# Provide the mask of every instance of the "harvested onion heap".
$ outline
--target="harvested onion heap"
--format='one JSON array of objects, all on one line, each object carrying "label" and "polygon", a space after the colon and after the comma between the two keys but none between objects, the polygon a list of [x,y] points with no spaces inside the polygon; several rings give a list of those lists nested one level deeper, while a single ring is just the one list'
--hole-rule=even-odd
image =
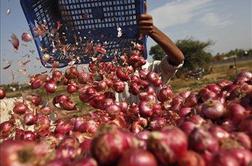
[{"label": "harvested onion heap", "polygon": [[[1,158],[0,165],[4,166],[19,165],[25,165],[66,166],[70,165],[81,166],[113,165],[124,166],[155,166],[159,165],[198,166],[246,166],[252,164],[251,142],[252,136],[252,72],[241,72],[233,82],[226,80],[211,84],[196,92],[187,91],[175,95],[169,86],[163,84],[158,74],[140,68],[146,63],[141,56],[136,54],[131,56],[122,56],[120,60],[116,62],[106,63],[95,61],[89,65],[89,73],[79,70],[74,66],[69,67],[64,73],[53,68],[52,75],[39,74],[32,77],[30,81],[32,94],[26,96],[23,101],[16,102],[10,119],[0,124],[0,154]],[[130,93],[138,98],[138,103],[115,102],[115,93],[123,93],[127,83]],[[84,102],[96,110],[85,114],[84,109],[79,106],[78,102]],[[0,99],[5,98],[5,91],[0,89]],[[42,96],[38,94],[42,89],[47,95]],[[59,93],[63,88],[65,92]],[[77,103],[76,96],[80,99]],[[137,69],[138,75],[134,74]],[[48,101],[50,97],[54,98]]]}]

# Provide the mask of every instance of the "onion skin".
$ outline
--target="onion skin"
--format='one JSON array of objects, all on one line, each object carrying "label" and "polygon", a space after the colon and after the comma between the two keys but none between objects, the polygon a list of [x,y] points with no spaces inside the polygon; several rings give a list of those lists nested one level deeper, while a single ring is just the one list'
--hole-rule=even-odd
[{"label": "onion skin", "polygon": [[153,154],[145,150],[141,149],[130,149],[124,154],[123,155],[120,160],[117,166],[158,166],[157,162]]}]

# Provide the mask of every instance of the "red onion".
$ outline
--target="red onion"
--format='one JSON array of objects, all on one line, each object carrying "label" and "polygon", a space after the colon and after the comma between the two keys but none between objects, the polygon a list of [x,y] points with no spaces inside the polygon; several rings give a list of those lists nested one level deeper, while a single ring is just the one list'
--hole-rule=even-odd
[{"label": "red onion", "polygon": [[193,151],[187,151],[186,154],[179,159],[178,164],[180,166],[206,166],[206,164],[203,158],[197,153]]},{"label": "red onion", "polygon": [[200,101],[204,102],[210,99],[214,99],[217,95],[216,93],[206,88],[202,89],[201,89],[198,94]]},{"label": "red onion", "polygon": [[207,131],[201,128],[196,128],[190,133],[189,138],[189,142],[190,148],[198,152],[202,152],[201,153],[205,151],[213,152],[217,152],[219,149],[219,145],[218,140],[214,137]]},{"label": "red onion", "polygon": [[139,71],[139,77],[144,80],[148,79],[147,78],[147,75],[149,71],[147,69],[143,69]]},{"label": "red onion", "polygon": [[195,127],[196,127],[198,126],[194,123],[189,121],[184,121],[186,122],[183,122],[180,126],[181,129],[185,132],[187,136],[193,131]]},{"label": "red onion", "polygon": [[72,67],[66,69],[65,73],[65,77],[68,79],[73,79],[78,78],[79,74],[78,69],[76,67],[72,66]]},{"label": "red onion", "polygon": [[249,136],[243,132],[237,132],[232,134],[232,138],[236,140],[238,142],[245,148],[249,150],[252,148],[252,143]]},{"label": "red onion", "polygon": [[67,160],[60,158],[62,159],[56,159],[52,160],[48,163],[45,165],[50,166],[68,166],[69,165],[69,161],[65,161]]},{"label": "red onion", "polygon": [[236,124],[237,124],[245,118],[246,114],[245,115],[246,109],[244,107],[239,104],[233,103],[228,107],[228,115],[231,120]]},{"label": "red onion", "polygon": [[102,110],[106,109],[106,107],[104,103],[105,103],[106,96],[103,94],[98,94],[96,95],[89,100],[89,104],[93,107],[97,109],[102,109]]},{"label": "red onion", "polygon": [[0,99],[1,99],[5,98],[6,94],[5,90],[2,88],[0,88]]},{"label": "red onion", "polygon": [[22,137],[24,137],[22,139],[26,141],[35,141],[37,137],[35,133],[31,131],[25,131]]},{"label": "red onion", "polygon": [[131,149],[124,153],[118,164],[118,166],[158,166],[158,164],[155,158],[152,153],[149,152],[145,150],[141,149]]},{"label": "red onion", "polygon": [[212,162],[211,166],[238,166],[240,165],[238,161],[234,156],[234,155],[231,154],[227,151],[221,151],[217,153],[214,157],[212,161]]},{"label": "red onion", "polygon": [[25,131],[21,129],[17,128],[14,130],[16,130],[15,135],[15,140],[23,140]]},{"label": "red onion", "polygon": [[188,120],[199,126],[206,122],[201,116],[197,115],[194,115],[187,118],[187,120]]},{"label": "red onion", "polygon": [[177,96],[173,98],[171,104],[171,108],[170,109],[176,112],[180,112],[179,111],[181,108],[184,101],[184,100],[181,96]]},{"label": "red onion", "polygon": [[170,87],[166,86],[167,87],[163,87],[162,90],[161,88],[157,94],[157,97],[159,101],[163,102],[169,99],[173,96],[173,93]]},{"label": "red onion", "polygon": [[29,33],[25,32],[24,32],[21,37],[24,42],[30,42],[32,39],[32,37]]},{"label": "red onion", "polygon": [[250,72],[245,71],[240,73],[239,73],[234,82],[234,83],[239,84],[249,81],[252,77],[252,73]]},{"label": "red onion", "polygon": [[56,150],[56,157],[57,159],[61,159],[66,160],[64,159],[69,160],[73,160],[76,156],[77,158],[78,153],[77,149],[67,146],[69,147],[61,147]]},{"label": "red onion", "polygon": [[127,128],[128,127],[125,119],[123,115],[119,115],[117,116],[113,119],[113,120],[108,123],[109,124],[115,125],[121,128]]},{"label": "red onion", "polygon": [[245,107],[247,110],[251,112],[252,110],[252,92],[245,95],[245,96],[241,98],[241,105]]},{"label": "red onion", "polygon": [[179,160],[179,158],[186,154],[187,148],[187,138],[183,131],[179,129],[174,127],[175,128],[168,128],[161,132],[152,132],[149,137],[147,142],[148,148],[156,157],[160,163],[165,165],[174,163]]},{"label": "red onion", "polygon": [[148,81],[152,84],[157,87],[161,85],[162,83],[161,77],[156,73],[154,72],[149,72],[147,76]]},{"label": "red onion", "polygon": [[145,131],[139,132],[136,136],[137,138],[143,140],[148,140],[150,133],[148,130],[143,130]]},{"label": "red onion", "polygon": [[213,120],[223,117],[226,111],[223,105],[220,101],[216,100],[209,100],[203,104],[202,107],[202,112],[204,116]]},{"label": "red onion", "polygon": [[90,79],[90,77],[88,73],[84,72],[80,72],[78,76],[78,82],[81,84],[86,84]]},{"label": "red onion", "polygon": [[17,114],[23,114],[29,111],[29,109],[27,105],[25,103],[21,102],[16,102],[14,108],[13,107],[13,112]]},{"label": "red onion", "polygon": [[39,111],[39,113],[43,114],[44,115],[48,115],[52,113],[53,111],[51,108],[46,106],[46,107],[41,108]]},{"label": "red onion", "polygon": [[16,140],[7,140],[9,141],[4,141],[4,142],[0,144],[0,157],[1,155],[0,165],[3,166],[27,165],[31,165],[32,162],[34,158],[33,156],[34,156],[33,150],[34,148],[35,147],[33,142],[20,141]]},{"label": "red onion", "polygon": [[77,92],[78,88],[79,87],[75,84],[68,84],[67,87],[67,92],[71,94]]},{"label": "red onion", "polygon": [[192,108],[188,107],[184,107],[180,109],[179,113],[180,117],[184,117],[191,113]]},{"label": "red onion", "polygon": [[232,84],[232,81],[226,80],[222,80],[220,81],[216,84],[220,86],[220,88],[225,88],[227,86]]},{"label": "red onion", "polygon": [[14,126],[13,122],[9,121],[6,121],[0,124],[0,139],[6,138],[10,135],[14,128]]},{"label": "red onion", "polygon": [[87,102],[93,97],[96,95],[97,95],[97,93],[96,89],[92,87],[87,87],[89,88],[80,89],[79,93],[79,97],[82,102]]},{"label": "red onion", "polygon": [[122,112],[126,113],[128,110],[128,103],[126,101],[122,101],[124,102],[120,102],[118,105],[120,106]]},{"label": "red onion", "polygon": [[129,77],[128,72],[126,68],[118,67],[116,71],[116,75],[120,80],[124,81],[128,81],[129,79]]},{"label": "red onion", "polygon": [[47,81],[44,86],[45,89],[47,93],[54,93],[55,92],[57,88],[56,83],[52,80],[48,81]]},{"label": "red onion", "polygon": [[116,81],[115,83],[114,81],[113,88],[116,92],[121,93],[125,90],[125,83],[121,81]]},{"label": "red onion", "polygon": [[221,89],[217,84],[210,84],[206,86],[206,88],[217,94],[220,93]]},{"label": "red onion", "polygon": [[36,115],[35,115],[32,113],[26,113],[24,116],[24,123],[29,126],[35,124],[37,119]]},{"label": "red onion", "polygon": [[98,91],[103,91],[107,89],[107,84],[105,80],[102,81],[96,82],[95,83],[95,89]]},{"label": "red onion", "polygon": [[150,117],[152,116],[154,112],[153,111],[153,104],[151,102],[145,101],[140,101],[139,106],[139,112],[142,117]]},{"label": "red onion", "polygon": [[116,104],[113,104],[109,105],[106,109],[106,110],[109,114],[109,115],[114,117],[114,116],[118,115],[121,111],[121,107]]},{"label": "red onion", "polygon": [[36,127],[35,128],[37,132],[37,133],[41,135],[48,134],[48,132],[47,132],[50,126],[50,121],[48,117],[44,115],[38,114],[40,115],[37,115]]},{"label": "red onion", "polygon": [[70,97],[63,95],[57,95],[59,96],[55,96],[53,100],[53,103],[55,107],[70,111],[72,110],[76,110],[76,105],[70,98]]},{"label": "red onion", "polygon": [[192,92],[190,91],[183,91],[185,92],[181,92],[180,91],[179,96],[183,98],[183,100],[189,97]]},{"label": "red onion", "polygon": [[64,136],[58,146],[62,148],[69,147],[73,147],[71,148],[77,149],[80,145],[80,144],[77,138],[73,136]]},{"label": "red onion", "polygon": [[55,133],[63,134],[67,134],[68,133],[73,129],[73,125],[69,122],[61,120],[57,120],[59,121],[56,121],[56,124]]},{"label": "red onion", "polygon": [[161,117],[155,117],[157,118],[153,118],[150,122],[149,126],[151,130],[159,130],[166,126],[166,119]]},{"label": "red onion", "polygon": [[29,98],[27,99],[31,101],[33,105],[38,106],[42,103],[42,97],[38,95],[33,95],[26,97]]},{"label": "red onion", "polygon": [[249,117],[245,119],[239,124],[239,128],[240,130],[245,132],[246,133],[250,136],[252,136],[252,116]]},{"label": "red onion", "polygon": [[62,72],[58,70],[54,70],[52,74],[52,79],[57,82],[62,80],[63,76]]},{"label": "red onion", "polygon": [[44,82],[40,79],[35,79],[35,80],[31,82],[31,88],[33,89],[37,89],[41,87],[43,83]]},{"label": "red onion", "polygon": [[209,131],[213,136],[219,140],[227,138],[229,138],[230,134],[226,131],[220,127],[218,126],[211,126],[209,130]]},{"label": "red onion", "polygon": [[251,151],[243,149],[232,149],[227,152],[229,153],[236,158],[239,163],[240,166],[247,166],[251,164],[252,162],[252,155]]},{"label": "red onion", "polygon": [[74,162],[74,166],[98,166],[98,164],[94,158],[88,158],[90,157],[82,159],[81,160],[75,163]]},{"label": "red onion", "polygon": [[198,99],[196,93],[190,93],[190,95],[186,98],[184,103],[183,106],[184,107],[193,107],[198,104]]},{"label": "red onion", "polygon": [[97,122],[94,121],[94,120],[90,120],[88,121],[84,121],[80,126],[78,130],[78,131],[82,132],[91,133],[96,133],[98,126]]},{"label": "red onion", "polygon": [[222,128],[229,132],[231,132],[235,130],[236,130],[237,127],[234,123],[234,122],[229,119],[227,120],[225,120],[221,125]]},{"label": "red onion", "polygon": [[134,95],[138,95],[140,92],[140,85],[137,84],[139,83],[134,83],[134,82],[130,84],[129,88],[129,92]]},{"label": "red onion", "polygon": [[[132,138],[128,137],[127,134],[124,133],[117,129],[113,129],[113,130],[97,136],[93,139],[91,149],[93,155],[98,162],[102,165],[113,165],[121,156],[124,152],[132,147],[134,147],[133,145]],[[131,139],[129,143],[129,141],[128,139]]]}]

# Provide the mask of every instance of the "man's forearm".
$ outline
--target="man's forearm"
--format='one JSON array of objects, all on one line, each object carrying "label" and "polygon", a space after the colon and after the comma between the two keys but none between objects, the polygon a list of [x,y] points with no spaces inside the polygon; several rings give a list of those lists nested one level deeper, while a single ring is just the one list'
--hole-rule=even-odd
[{"label": "man's forearm", "polygon": [[169,37],[162,32],[156,27],[154,26],[152,33],[151,32],[149,36],[158,43],[168,56],[168,59],[170,63],[174,65],[178,65],[183,62],[184,58],[184,56],[182,52],[180,50],[173,42]]}]

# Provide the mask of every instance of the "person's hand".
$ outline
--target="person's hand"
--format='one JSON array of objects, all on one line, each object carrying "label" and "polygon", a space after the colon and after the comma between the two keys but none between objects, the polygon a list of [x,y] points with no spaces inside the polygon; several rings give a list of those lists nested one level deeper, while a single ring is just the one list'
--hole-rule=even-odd
[{"label": "person's hand", "polygon": [[147,14],[141,14],[138,19],[139,33],[143,35],[151,35],[149,34],[153,33],[154,29],[153,19],[151,15]]}]

